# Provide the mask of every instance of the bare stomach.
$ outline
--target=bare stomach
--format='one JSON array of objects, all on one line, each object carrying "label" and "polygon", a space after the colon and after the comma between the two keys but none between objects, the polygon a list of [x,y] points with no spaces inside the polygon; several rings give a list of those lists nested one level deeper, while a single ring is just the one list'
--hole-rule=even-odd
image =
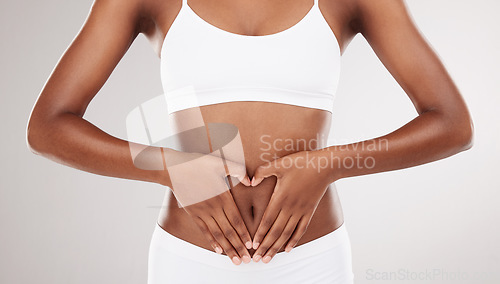
[{"label": "bare stomach", "polygon": [[[244,151],[244,160],[248,175],[252,177],[257,167],[273,159],[285,156],[296,152],[324,147],[330,126],[331,114],[326,111],[281,104],[262,102],[233,102],[200,107],[204,123],[227,123],[237,126]],[[272,176],[266,179],[256,187],[247,187],[239,183],[231,189],[231,193],[250,234],[254,236],[271,197],[276,183],[276,177]],[[209,250],[213,250],[195,223],[183,208],[179,207],[174,195],[169,190],[165,196],[158,220],[158,224],[165,230],[171,234],[192,244]],[[307,230],[297,245],[306,243],[329,233],[333,231],[343,223],[343,218],[341,206],[335,185],[331,184],[319,204]],[[253,249],[249,252],[253,256]]]}]

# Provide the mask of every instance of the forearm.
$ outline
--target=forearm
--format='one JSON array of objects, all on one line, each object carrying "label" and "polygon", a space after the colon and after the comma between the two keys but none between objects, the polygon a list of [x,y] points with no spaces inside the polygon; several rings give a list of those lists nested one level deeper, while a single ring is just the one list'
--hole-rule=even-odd
[{"label": "forearm", "polygon": [[[83,118],[70,113],[65,113],[43,121],[30,121],[28,128],[28,143],[32,152],[62,164],[85,171],[105,176],[159,183],[163,172],[161,167],[156,167],[156,170],[150,170],[142,169],[134,165],[131,154],[131,148],[137,150],[143,149],[145,145],[133,143],[111,136]],[[158,155],[149,155],[154,159],[158,160]],[[152,159],[151,163],[156,162]]]},{"label": "forearm", "polygon": [[345,145],[337,145],[326,148],[321,155],[329,158],[331,175],[336,180],[342,178],[376,173],[406,168],[423,164],[445,158],[470,148],[472,144],[472,123],[467,119],[462,119],[466,116],[455,119],[447,119],[444,114],[436,111],[429,111],[423,113],[405,125],[393,132],[377,138]]}]

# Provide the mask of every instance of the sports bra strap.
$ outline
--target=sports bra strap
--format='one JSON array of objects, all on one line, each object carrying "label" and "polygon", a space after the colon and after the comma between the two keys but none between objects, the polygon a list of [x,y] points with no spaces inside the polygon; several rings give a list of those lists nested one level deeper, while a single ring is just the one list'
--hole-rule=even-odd
[{"label": "sports bra strap", "polygon": [[[314,2],[313,6],[317,6],[318,4],[318,0],[314,0]],[[188,0],[186,0],[186,1],[187,1]]]}]

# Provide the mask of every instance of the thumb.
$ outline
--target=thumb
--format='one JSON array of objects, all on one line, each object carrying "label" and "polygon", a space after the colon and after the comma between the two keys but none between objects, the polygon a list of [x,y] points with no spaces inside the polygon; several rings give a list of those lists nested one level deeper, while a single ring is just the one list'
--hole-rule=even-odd
[{"label": "thumb", "polygon": [[251,181],[251,186],[256,186],[261,183],[263,179],[269,177],[273,175],[277,175],[277,168],[275,167],[275,163],[276,162],[273,161],[265,163],[257,168]]}]

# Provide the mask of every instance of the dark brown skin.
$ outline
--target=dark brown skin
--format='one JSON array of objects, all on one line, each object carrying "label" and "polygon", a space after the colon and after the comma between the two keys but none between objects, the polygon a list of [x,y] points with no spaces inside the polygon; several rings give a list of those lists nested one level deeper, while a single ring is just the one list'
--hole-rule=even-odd
[{"label": "dark brown skin", "polygon": [[[193,244],[211,250],[220,245],[229,257],[247,262],[252,255],[257,262],[262,256],[265,263],[279,251],[308,242],[335,230],[343,223],[342,210],[335,187],[330,183],[342,178],[405,168],[441,159],[468,149],[472,146],[473,127],[470,115],[461,95],[439,59],[420,34],[408,14],[402,0],[319,0],[319,7],[339,42],[342,53],[355,35],[361,32],[383,63],[409,96],[419,114],[417,118],[386,136],[373,139],[385,141],[387,147],[373,151],[360,148],[331,146],[322,151],[296,148],[291,151],[270,151],[280,157],[288,157],[300,163],[307,153],[316,157],[326,157],[333,154],[344,159],[348,157],[373,157],[377,164],[372,168],[361,167],[347,168],[332,164],[323,170],[279,167],[280,159],[270,167],[261,167],[267,163],[260,158],[263,146],[258,138],[269,133],[273,138],[291,138],[314,139],[318,134],[327,136],[331,117],[326,111],[262,102],[235,102],[201,107],[206,122],[219,122],[232,123],[239,128],[245,152],[245,162],[248,176],[255,177],[255,188],[239,184],[230,191],[249,235],[238,230],[237,236],[210,237],[210,231],[201,232],[202,225],[183,209],[179,208],[173,195],[168,192],[158,222],[166,231]],[[181,0],[160,1],[156,0],[96,0],[90,14],[81,31],[61,58],[42,91],[31,114],[27,136],[29,147],[33,152],[74,168],[102,175],[152,182],[169,185],[168,174],[162,171],[147,171],[136,168],[131,161],[128,142],[108,135],[83,118],[86,108],[139,33],[143,33],[151,42],[156,53],[160,54],[161,44],[181,5]],[[263,35],[276,33],[292,26],[305,15],[312,5],[312,0],[305,1],[189,0],[190,7],[206,21],[226,31],[247,35]],[[246,242],[251,239],[258,247],[256,253],[241,246],[233,248],[230,244]],[[294,127],[283,127],[283,120]],[[227,238],[227,244],[220,243]]]}]

